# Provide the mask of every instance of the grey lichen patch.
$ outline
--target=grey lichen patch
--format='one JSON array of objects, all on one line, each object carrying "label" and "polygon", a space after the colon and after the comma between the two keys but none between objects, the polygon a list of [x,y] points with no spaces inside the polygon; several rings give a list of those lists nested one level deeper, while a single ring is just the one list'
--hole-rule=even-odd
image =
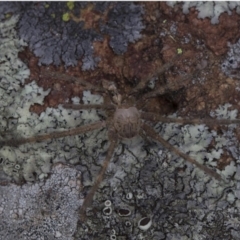
[{"label": "grey lichen patch", "polygon": [[[39,121],[37,115],[29,112],[30,106],[34,103],[42,103],[43,99],[48,93],[49,91],[44,92],[42,89],[36,89],[37,87],[36,83],[32,82],[31,84],[27,85],[23,88],[18,90],[17,92],[13,91],[5,91],[2,96],[7,98],[7,97],[14,100],[9,102],[8,106],[3,107],[2,112],[2,117],[7,123],[0,137],[2,140],[7,139],[12,139],[12,141],[19,137],[28,137],[38,133],[38,129],[34,128]],[[44,153],[35,158],[33,153],[29,152],[27,146],[25,146],[21,148],[16,148],[2,147],[0,150],[0,155],[3,160],[0,166],[0,170],[1,169],[10,176],[16,181],[18,182],[22,180],[24,175],[25,180],[30,181],[34,181],[35,177],[32,176],[36,173],[40,174],[40,170],[38,170],[38,166],[37,159],[40,158],[38,162],[48,161],[45,156],[41,160],[41,156],[42,155],[43,157]],[[49,172],[49,167],[47,172],[46,170],[45,173]],[[13,158],[14,155],[18,157]]]},{"label": "grey lichen patch", "polygon": [[228,44],[229,46],[229,50],[226,57],[221,66],[223,72],[228,76],[233,77],[239,79],[239,70],[240,60],[239,56],[240,52],[240,40],[234,44]]},{"label": "grey lichen patch", "polygon": [[[1,164],[3,170],[7,175],[12,176],[14,180],[18,182],[23,180],[28,181],[35,181],[47,177],[50,172],[51,167],[53,163],[61,162],[65,163],[78,164],[80,163],[86,166],[89,173],[95,168],[91,168],[91,164],[96,160],[101,153],[105,152],[108,145],[106,130],[100,129],[79,136],[67,137],[62,139],[52,140],[51,139],[41,143],[29,144],[22,145],[17,148],[10,148],[11,152],[7,154],[6,153],[5,147],[0,150],[0,154],[3,160]],[[41,103],[45,95],[48,91],[45,92],[40,88],[35,92],[37,86],[32,83],[23,87],[24,95],[21,99],[21,108],[18,104],[14,105],[16,116],[15,123],[11,131],[11,138],[28,137],[41,134],[73,128],[81,125],[94,122],[100,119],[95,109],[91,110],[74,111],[65,109],[60,106],[56,109],[48,108],[39,116],[29,112],[30,105],[36,102]],[[103,99],[99,96],[93,95],[89,92],[83,92],[83,102],[94,103],[101,103]],[[17,172],[14,171],[14,165],[9,165],[8,160],[12,155],[12,151],[18,156],[15,160],[15,164],[19,165],[19,168]],[[28,96],[32,96],[35,95],[35,102]],[[29,89],[33,89],[28,93]],[[98,148],[100,144],[102,148]],[[95,171],[92,175],[96,175]],[[28,91],[25,90],[29,87]]]},{"label": "grey lichen patch", "polygon": [[[240,152],[238,140],[235,134],[235,131],[237,127],[237,125],[233,124],[229,125],[227,129],[222,129],[222,134],[218,136],[216,134],[215,136],[216,146],[215,144],[216,149],[225,149],[229,154],[236,163],[239,163],[240,159]],[[220,107],[214,112],[210,112],[211,116],[217,117],[219,119],[236,119],[238,112],[237,110],[231,110],[227,109],[230,108],[232,104],[227,103],[222,106],[218,106]],[[234,173],[235,175],[235,179],[238,180],[237,174],[235,174],[236,172],[237,166],[236,168],[235,163],[231,162],[231,165],[226,167],[224,171],[225,177],[229,180]]]},{"label": "grey lichen patch", "polygon": [[[32,84],[27,85],[26,84],[24,88],[20,88],[17,92],[11,90],[9,93],[5,92],[3,96],[6,95],[9,97],[13,96],[13,101],[9,102],[8,106],[4,106],[1,117],[6,120],[7,124],[6,128],[4,129],[6,133],[2,132],[1,139],[3,140],[7,138],[14,140],[20,137],[27,137],[35,135],[39,129],[35,129],[36,125],[39,121],[37,115],[29,112],[30,104],[37,103],[42,103],[43,99],[48,93],[50,91],[45,91],[45,92],[41,89],[37,89],[37,86],[35,82],[30,83]],[[41,160],[37,163],[36,162],[40,157],[30,156],[36,154],[31,152],[27,146],[16,148],[11,148],[3,147],[0,151],[0,155],[3,160],[0,166],[0,169],[4,171],[7,175],[11,176],[15,181],[20,182],[24,179],[28,181],[35,181],[36,175],[40,175],[42,172],[40,168],[39,163]],[[48,163],[49,159],[45,156],[43,150],[42,161]],[[45,173],[49,172],[51,168],[48,167]],[[13,161],[13,153],[17,156]],[[9,81],[10,87],[11,89],[11,81]]]},{"label": "grey lichen patch", "polygon": [[1,195],[0,204],[0,234],[1,238],[12,239],[59,239],[68,240],[73,239],[73,235],[76,229],[78,217],[77,209],[81,206],[81,201],[79,198],[79,193],[81,189],[80,172],[73,168],[59,164],[53,167],[50,178],[44,182],[37,182],[39,183],[25,185],[21,187],[13,184],[9,186],[0,186]]},{"label": "grey lichen patch", "polygon": [[[22,83],[23,85],[25,79],[29,76],[29,70],[24,63],[19,60],[18,56],[18,52],[21,51],[26,44],[22,41],[19,41],[16,31],[13,29],[18,21],[18,16],[14,16],[8,20],[0,22],[0,59],[1,63],[0,68],[1,92],[6,91],[16,91],[20,88],[19,84]],[[1,101],[6,103],[5,99],[1,99]],[[1,96],[5,94],[1,94]]]},{"label": "grey lichen patch", "polygon": [[[142,153],[150,150],[154,150],[144,158],[139,155],[133,155],[130,148],[126,148],[123,154],[115,161],[118,166],[116,171],[125,171],[125,176],[119,179],[119,174],[108,172],[107,179],[97,194],[94,203],[93,210],[90,209],[87,214],[87,220],[79,227],[77,237],[82,237],[82,239],[90,239],[95,236],[91,232],[98,226],[97,234],[101,237],[112,236],[113,229],[117,238],[126,237],[132,239],[146,238],[149,239],[166,239],[159,236],[167,236],[167,239],[180,239],[188,238],[193,239],[197,235],[200,239],[204,237],[211,237],[207,230],[207,226],[209,226],[209,219],[205,219],[211,211],[214,216],[221,211],[227,214],[226,206],[231,207],[232,197],[226,191],[231,188],[227,185],[219,183],[206,177],[201,179],[192,177],[193,169],[181,174],[180,170],[173,171],[173,167],[176,162],[166,154],[164,159],[158,164],[159,157],[157,153],[159,147],[154,146],[142,148]],[[144,218],[151,220],[151,224],[147,224],[139,228],[139,222]],[[111,199],[111,209],[105,213],[106,210],[105,201]],[[127,166],[124,158],[132,159],[134,157],[136,162]],[[110,186],[113,180],[117,175],[118,181],[114,186]],[[118,213],[123,209],[130,214],[124,215]],[[215,228],[219,223],[220,219],[216,219],[216,224],[210,227]],[[129,192],[133,193],[133,197],[129,199]],[[105,198],[101,195],[104,191]],[[227,215],[225,221],[230,217]],[[200,218],[200,222],[195,220]],[[189,225],[190,222],[195,224]]]}]

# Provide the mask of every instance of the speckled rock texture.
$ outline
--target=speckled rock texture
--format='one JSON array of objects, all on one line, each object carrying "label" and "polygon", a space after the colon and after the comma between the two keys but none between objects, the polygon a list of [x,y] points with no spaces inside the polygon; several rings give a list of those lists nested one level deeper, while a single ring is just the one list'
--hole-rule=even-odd
[{"label": "speckled rock texture", "polygon": [[[218,14],[219,22],[213,25],[210,18],[198,18],[202,6],[184,7],[184,3],[178,3],[172,6],[163,2],[129,3],[79,3],[6,3],[0,3],[0,141],[70,129],[108,118],[110,112],[98,109],[84,110],[63,109],[62,103],[102,104],[107,95],[82,85],[73,77],[100,87],[103,79],[114,82],[122,93],[134,88],[139,81],[147,76],[153,76],[147,87],[136,96],[140,99],[145,92],[159,89],[167,81],[180,87],[148,101],[140,108],[175,118],[190,118],[239,119],[240,85],[238,78],[239,17],[237,8],[232,8],[226,13]],[[109,239],[198,240],[202,239],[217,240],[239,240],[240,222],[240,147],[240,131],[238,125],[219,126],[216,119],[216,125],[181,125],[172,123],[148,122],[164,139],[199,162],[219,173],[223,180],[219,182],[150,139],[138,137],[128,142],[124,141],[119,143],[109,165],[103,181],[95,194],[93,204],[87,209],[85,221],[79,219],[79,210],[102,166],[109,144],[108,129],[102,128],[75,136],[35,143],[28,143],[17,147],[0,146],[0,239],[12,240],[52,239],[75,240]],[[182,52],[182,58],[160,76],[153,75],[164,63],[171,62],[177,53]],[[190,10],[183,14],[182,9]],[[70,77],[63,78],[63,73]],[[50,77],[45,74],[51,72]]]},{"label": "speckled rock texture", "polygon": [[1,211],[0,231],[1,239],[63,239],[69,240],[74,238],[72,236],[76,230],[78,215],[78,209],[81,205],[80,195],[81,187],[81,173],[74,168],[73,168],[59,164],[53,167],[51,175],[45,182],[40,182],[32,184],[27,184],[23,186],[17,186],[13,184],[6,186],[0,186],[1,194],[0,213]]}]

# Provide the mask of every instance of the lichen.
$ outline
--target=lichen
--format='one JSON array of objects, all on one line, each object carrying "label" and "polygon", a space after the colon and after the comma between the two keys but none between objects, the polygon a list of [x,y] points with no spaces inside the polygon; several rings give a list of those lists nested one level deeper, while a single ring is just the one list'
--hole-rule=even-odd
[{"label": "lichen", "polygon": [[73,1],[69,1],[68,3],[67,1],[67,5],[69,9],[69,10],[73,10],[74,6],[74,2]]},{"label": "lichen", "polygon": [[229,49],[227,55],[223,61],[221,66],[222,70],[227,76],[232,77],[239,79],[239,70],[240,60],[239,56],[240,52],[240,40],[234,44],[227,44],[229,45]]},{"label": "lichen", "polygon": [[[101,168],[108,145],[107,132],[101,129],[78,136],[32,144],[26,144],[17,148],[1,147],[0,176],[1,183],[6,183],[12,180],[29,183],[21,186],[14,185],[0,186],[0,235],[6,239],[54,239],[104,239],[108,238],[149,239],[234,239],[239,231],[240,183],[239,151],[238,140],[235,135],[236,125],[226,126],[220,133],[204,125],[185,125],[156,123],[153,127],[164,139],[209,167],[215,168],[224,152],[233,158],[229,165],[218,171],[225,179],[221,182],[217,181],[149,139],[144,140],[139,138],[129,142],[120,143],[110,164],[104,180],[95,195],[93,205],[88,209],[86,221],[77,225],[78,219],[78,210]],[[17,38],[15,27],[18,19],[13,17],[1,23],[0,45],[1,67],[0,89],[1,97],[0,129],[8,136],[1,135],[2,138],[7,137],[27,136],[76,127],[101,119],[104,113],[94,109],[78,111],[61,108],[48,108],[38,116],[28,110],[33,103],[41,104],[49,92],[37,86],[35,82],[23,85],[30,72],[24,63],[19,60],[18,53],[25,44]],[[230,104],[225,104],[210,113],[211,117],[234,119],[237,115],[237,110],[229,110]],[[103,98],[88,91],[84,91],[82,99],[76,98],[72,99],[74,103],[102,103]],[[151,224],[147,230],[138,227],[142,219],[151,220]],[[170,117],[178,117],[176,113]]]},{"label": "lichen", "polygon": [[[211,23],[214,24],[218,24],[219,22],[219,17],[222,13],[227,12],[229,16],[230,15],[231,15],[233,10],[235,10],[239,15],[240,13],[240,7],[238,2],[230,2],[220,1],[222,2],[214,1],[206,1],[208,2],[200,1],[189,1],[185,2],[182,2],[182,10],[184,14],[188,14],[190,8],[195,7],[198,11],[198,18],[203,18],[201,19],[207,18],[207,17],[211,19]],[[167,4],[172,7],[178,2],[175,1],[167,2]]]},{"label": "lichen", "polygon": [[105,34],[109,34],[111,38],[109,43],[113,50],[117,54],[122,54],[127,51],[128,42],[133,43],[141,37],[140,33],[144,26],[141,20],[141,16],[144,10],[139,6],[132,3],[121,2],[123,3],[117,3],[115,7],[110,10],[108,14],[108,19],[109,19],[107,24],[101,26],[101,31]]},{"label": "lichen", "polygon": [[62,20],[65,22],[69,21],[70,19],[70,14],[68,13],[64,13],[62,16]]},{"label": "lichen", "polygon": [[0,21],[5,20],[9,18],[13,15],[18,15],[22,10],[30,5],[28,2],[1,2],[0,5]]},{"label": "lichen", "polygon": [[35,183],[31,185],[17,186],[13,184],[9,186],[0,186],[1,193],[0,206],[0,214],[1,218],[0,223],[0,232],[1,238],[12,239],[56,239],[68,240],[73,239],[73,234],[76,230],[78,217],[77,210],[81,206],[81,201],[79,198],[79,192],[81,188],[80,172],[75,169],[58,164],[53,167],[51,176],[45,183],[41,182]]},{"label": "lichen", "polygon": [[[102,40],[106,34],[110,34],[110,45],[113,49],[115,53],[120,54],[126,52],[128,44],[137,41],[141,36],[140,32],[144,27],[141,16],[143,12],[142,7],[133,3],[92,3],[94,11],[102,13],[102,16],[107,15],[107,20],[101,17],[96,24],[97,28],[93,29],[85,27],[84,17],[82,17],[81,12],[87,5],[87,2],[63,2],[57,3],[55,2],[43,3],[33,3],[23,4],[1,3],[0,17],[5,18],[11,8],[13,15],[20,14],[20,20],[18,26],[18,31],[20,38],[27,42],[29,47],[39,59],[39,65],[46,65],[53,64],[58,66],[64,63],[65,67],[72,66],[76,66],[78,61],[82,60],[82,70],[90,70],[96,68],[99,59],[96,53],[94,54],[93,42]],[[99,32],[98,26],[102,30]]]},{"label": "lichen", "polygon": [[[70,19],[70,12],[66,3],[62,2],[63,3],[49,3],[48,8],[44,7],[44,3],[37,4],[33,4],[24,11],[19,22],[19,34],[22,39],[28,43],[30,48],[39,59],[39,64],[44,64],[48,65],[52,63],[55,65],[60,65],[63,61],[66,66],[75,66],[78,60],[82,59],[83,63],[82,69],[87,70],[94,68],[98,60],[93,56],[92,43],[97,40],[101,40],[101,36],[94,30],[84,29],[83,21],[78,23]],[[80,2],[75,4],[79,11],[85,4]]]},{"label": "lichen", "polygon": [[[219,182],[211,178],[195,167],[169,152],[158,144],[140,141],[130,144],[119,145],[115,157],[111,163],[107,175],[95,197],[93,205],[87,213],[87,222],[80,227],[74,237],[89,239],[95,235],[90,232],[94,231],[94,225],[99,218],[97,225],[103,231],[98,231],[98,236],[103,238],[107,235],[111,236],[112,232],[108,229],[114,229],[115,236],[126,236],[131,239],[147,238],[156,239],[196,239],[210,238],[214,236],[208,228],[216,230],[220,233],[217,237],[223,234],[227,240],[228,233],[227,229],[220,227],[220,223],[229,221],[231,217],[228,213],[228,209],[232,209],[233,200],[240,203],[237,199],[236,182],[231,180],[236,174],[236,166],[232,163],[220,172],[226,181]],[[228,145],[219,145],[215,148],[210,145],[213,140],[217,142],[220,137],[227,143],[234,135],[231,129],[237,126],[229,126],[232,135],[219,135],[204,125],[192,125],[180,126],[176,124],[167,124],[157,123],[155,128],[163,138],[169,141],[176,147],[187,153],[200,162],[215,167],[216,163],[221,157],[222,152],[228,150]],[[236,115],[236,110],[229,110],[230,105],[226,104],[211,112],[215,117],[228,118]],[[139,227],[139,221],[146,218],[152,220],[152,225],[145,231]],[[106,217],[102,211],[106,208],[102,203],[108,199],[111,203],[111,213]],[[129,209],[130,215],[124,216],[118,213],[123,209]],[[129,192],[133,195],[129,199]],[[210,215],[214,220],[209,219]],[[95,216],[95,212],[100,213]],[[86,234],[85,229],[89,229]],[[103,191],[106,198],[102,195]]]}]

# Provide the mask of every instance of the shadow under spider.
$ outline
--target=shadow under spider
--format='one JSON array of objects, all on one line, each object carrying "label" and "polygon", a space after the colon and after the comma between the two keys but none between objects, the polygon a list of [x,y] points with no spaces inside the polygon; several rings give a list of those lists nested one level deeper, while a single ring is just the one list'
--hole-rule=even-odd
[{"label": "shadow under spider", "polygon": [[141,94],[140,99],[137,97],[137,93],[142,93],[148,83],[152,78],[160,75],[173,66],[175,62],[182,57],[177,56],[170,62],[165,64],[156,72],[142,79],[134,88],[123,94],[119,94],[117,87],[113,82],[104,80],[102,82],[102,87],[99,87],[78,78],[58,73],[54,73],[46,71],[41,73],[42,76],[54,78],[60,78],[67,81],[71,81],[81,85],[85,89],[106,93],[107,103],[101,104],[76,105],[72,104],[63,104],[63,107],[76,110],[85,109],[104,109],[109,113],[109,117],[106,120],[59,132],[54,132],[26,138],[22,138],[0,141],[1,146],[13,146],[15,147],[27,143],[31,143],[44,141],[48,139],[53,139],[76,135],[97,129],[105,127],[108,129],[108,135],[110,143],[102,168],[97,177],[92,187],[85,198],[80,210],[80,218],[83,222],[86,216],[85,213],[87,208],[91,205],[95,193],[103,179],[105,172],[114,153],[115,148],[120,140],[125,138],[129,139],[139,135],[143,137],[147,136],[160,143],[166,148],[177,155],[196,166],[207,174],[218,180],[222,180],[221,175],[201,164],[166,141],[151,127],[143,121],[184,124],[205,124],[210,125],[223,124],[227,125],[229,124],[240,123],[240,119],[231,120],[227,119],[213,119],[209,118],[201,119],[183,119],[164,117],[157,113],[141,111],[141,109],[147,99],[156,97],[177,90],[181,87],[180,84],[185,79],[180,79],[174,84],[167,83],[157,88],[157,90]]}]

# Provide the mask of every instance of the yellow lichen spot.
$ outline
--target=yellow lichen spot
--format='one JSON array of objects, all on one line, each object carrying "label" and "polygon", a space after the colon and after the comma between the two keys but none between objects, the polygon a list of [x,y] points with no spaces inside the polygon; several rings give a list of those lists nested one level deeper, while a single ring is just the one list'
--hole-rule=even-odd
[{"label": "yellow lichen spot", "polygon": [[45,8],[49,8],[50,5],[46,3],[44,6]]},{"label": "yellow lichen spot", "polygon": [[55,13],[52,13],[51,16],[53,18],[55,18],[56,14],[55,16]]},{"label": "yellow lichen spot", "polygon": [[70,20],[70,14],[68,13],[64,13],[62,16],[62,20],[66,22]]},{"label": "yellow lichen spot", "polygon": [[67,1],[67,7],[70,9],[68,10],[72,10],[74,7],[74,2],[73,1],[69,1],[68,3]]},{"label": "yellow lichen spot", "polygon": [[6,13],[5,15],[5,19],[9,19],[12,15],[11,13]]},{"label": "yellow lichen spot", "polygon": [[183,53],[183,50],[180,48],[177,49],[177,54],[179,54],[179,55]]}]

